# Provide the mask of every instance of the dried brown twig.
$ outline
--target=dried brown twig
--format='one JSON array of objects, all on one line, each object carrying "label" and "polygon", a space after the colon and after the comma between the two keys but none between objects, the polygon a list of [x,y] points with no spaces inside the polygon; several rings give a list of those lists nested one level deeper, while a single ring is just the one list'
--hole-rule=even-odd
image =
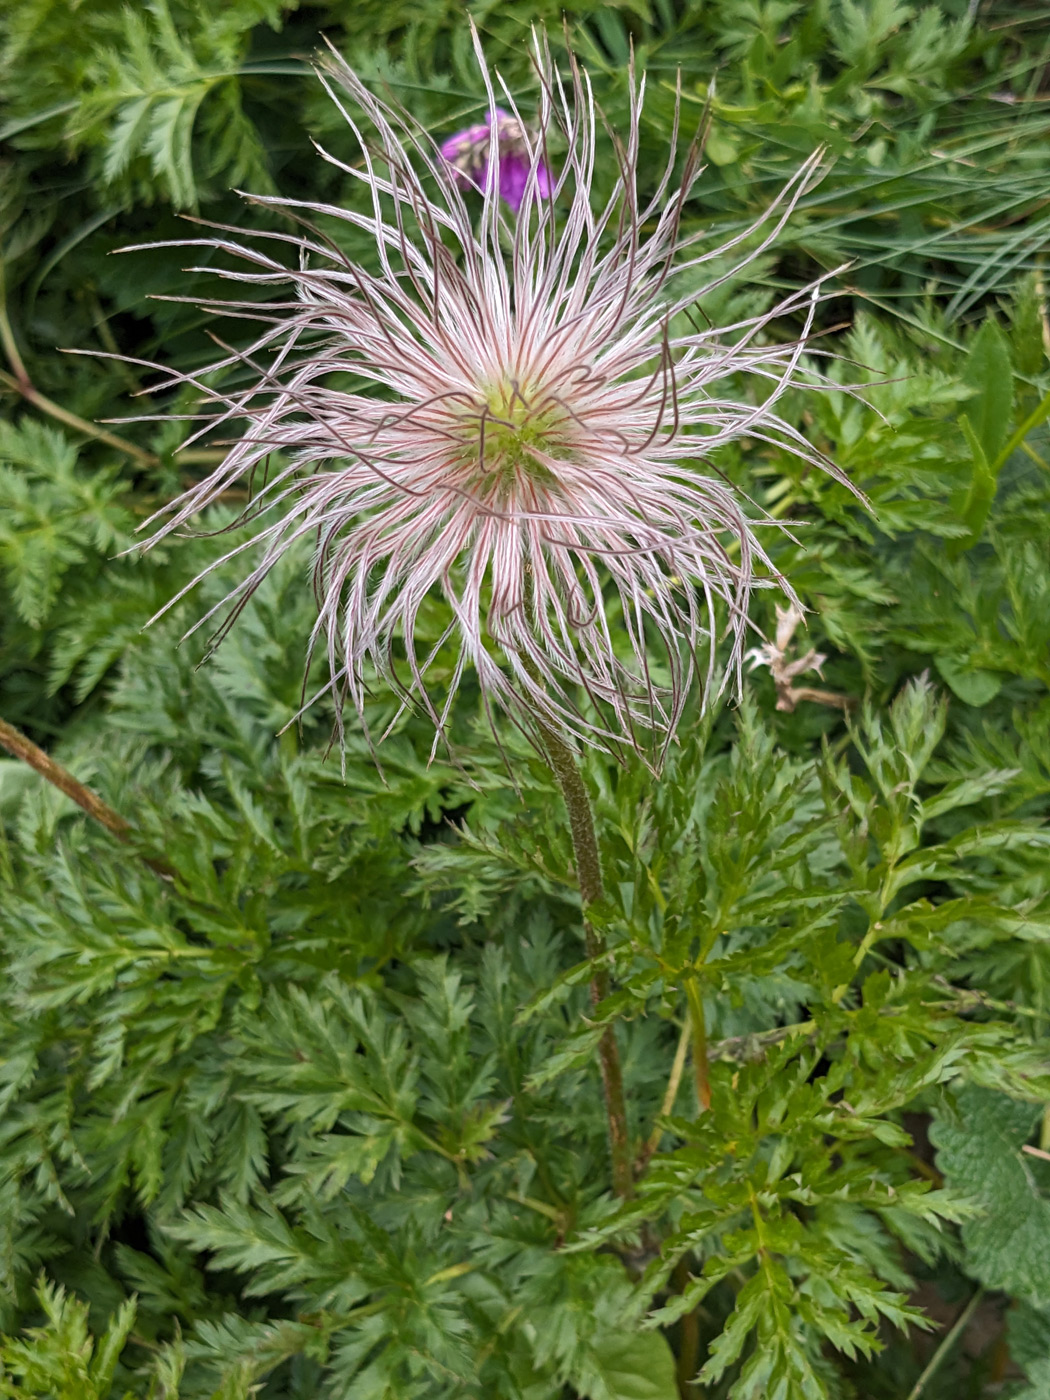
[{"label": "dried brown twig", "polygon": [[758,666],[767,666],[772,674],[777,694],[776,710],[792,713],[799,703],[805,701],[831,706],[847,712],[856,703],[851,697],[822,689],[794,684],[796,678],[812,670],[822,676],[821,668],[828,657],[812,649],[793,660],[787,659],[794,634],[803,617],[802,611],[793,604],[785,608],[776,605],[777,625],[775,639],[749,651],[747,657],[753,669]]},{"label": "dried brown twig", "polygon": [[[130,841],[136,834],[131,824],[90,789],[80,782],[66,769],[12,725],[0,718],[0,746],[16,758],[24,762],[62,792],[121,841]],[[144,862],[158,874],[169,880],[175,873],[166,862],[144,855]]]}]

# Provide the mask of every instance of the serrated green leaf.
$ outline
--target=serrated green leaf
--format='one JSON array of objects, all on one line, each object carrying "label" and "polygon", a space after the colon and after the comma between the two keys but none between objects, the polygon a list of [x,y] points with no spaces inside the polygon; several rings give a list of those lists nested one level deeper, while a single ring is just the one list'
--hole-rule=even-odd
[{"label": "serrated green leaf", "polygon": [[983,1207],[983,1217],[963,1224],[962,1235],[969,1269],[988,1287],[1003,1289],[1041,1307],[1050,1306],[1050,1197],[1050,1172],[1046,1164],[1021,1152],[1040,1116],[1039,1106],[1012,1101],[988,1089],[966,1088],[957,1098],[957,1117],[939,1113],[931,1129],[931,1138],[938,1150],[938,1165],[951,1189],[966,1191]]}]

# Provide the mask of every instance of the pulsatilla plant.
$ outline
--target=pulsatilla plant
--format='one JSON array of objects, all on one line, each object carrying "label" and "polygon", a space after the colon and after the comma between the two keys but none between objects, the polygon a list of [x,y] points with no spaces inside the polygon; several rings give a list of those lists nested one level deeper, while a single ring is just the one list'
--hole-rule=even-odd
[{"label": "pulsatilla plant", "polygon": [[[263,235],[298,255],[292,268],[268,252],[217,235],[191,241],[249,263],[225,275],[275,296],[219,302],[220,309],[267,325],[248,349],[231,350],[213,371],[249,370],[248,390],[210,387],[200,375],[180,374],[218,405],[198,432],[248,421],[218,468],[161,512],[154,541],[181,527],[277,451],[281,460],[241,519],[255,528],[212,568],[255,546],[261,556],[224,603],[230,620],[284,554],[304,537],[315,541],[314,582],[319,607],[308,650],[324,639],[339,722],[347,699],[363,721],[367,673],[373,666],[406,704],[420,703],[435,724],[435,749],[445,734],[460,680],[473,667],[487,715],[506,711],[552,766],[568,808],[577,883],[585,910],[603,897],[601,862],[588,795],[572,753],[579,741],[620,748],[646,730],[664,752],[681,717],[700,643],[707,638],[707,693],[714,676],[718,618],[725,617],[732,640],[727,674],[740,667],[752,587],[777,581],[776,570],[734,493],[697,463],[741,435],[777,444],[836,472],[777,411],[778,400],[799,375],[820,283],[737,325],[678,333],[676,319],[698,296],[675,293],[675,275],[719,259],[718,286],[774,241],[817,169],[817,154],[805,163],[758,224],[715,250],[700,250],[703,231],[684,232],[682,212],[702,166],[699,136],[687,146],[677,181],[679,104],[666,164],[649,196],[639,194],[640,125],[646,82],[629,75],[628,131],[603,150],[591,82],[570,53],[567,79],[556,68],[545,36],[533,39],[539,98],[536,122],[527,122],[508,86],[489,72],[476,31],[488,119],[439,143],[403,112],[376,97],[333,50],[321,78],[362,146],[359,167],[326,156],[367,189],[366,211],[258,195],[260,202],[291,214],[301,232]],[[622,1067],[611,1024],[598,1041],[615,1191],[630,1197],[632,1178]],[[378,268],[355,264],[311,221],[335,217],[373,238]],[[600,1007],[610,991],[604,939],[585,918],[592,1003]],[[436,592],[450,609],[444,629],[421,644],[420,611]],[[790,346],[765,342],[772,320],[801,312],[804,334]],[[449,642],[456,651],[441,700],[432,695],[427,674]],[[616,162],[611,194],[596,209],[592,190],[599,160]],[[754,376],[764,391],[753,404],[733,399],[725,386],[739,376]],[[373,136],[364,136],[339,89],[366,115]]]},{"label": "pulsatilla plant", "polygon": [[[864,313],[846,345],[850,362],[868,366],[882,427],[838,388],[813,395],[815,432],[879,505],[879,525],[858,521],[826,464],[793,432],[804,346],[770,343],[785,311],[806,340],[812,289],[757,319],[698,330],[686,301],[771,243],[818,170],[811,160],[760,224],[721,250],[697,237],[699,148],[687,138],[651,167],[642,155],[644,82],[617,74],[607,133],[584,73],[539,38],[530,104],[486,74],[475,113],[427,132],[331,60],[325,78],[359,135],[340,175],[315,161],[299,202],[265,200],[258,238],[212,225],[202,249],[235,291],[212,308],[245,324],[216,370],[168,378],[205,396],[203,427],[231,445],[220,468],[175,503],[154,530],[229,524],[204,508],[261,479],[226,562],[210,537],[123,567],[102,558],[126,540],[144,499],[97,451],[28,419],[0,431],[0,567],[27,633],[51,626],[48,665],[0,662],[18,697],[73,680],[92,703],[73,712],[67,756],[113,808],[2,720],[0,743],[81,804],[99,830],[81,825],[27,774],[0,764],[0,1395],[315,1400],[835,1400],[945,1394],[970,1361],[967,1316],[990,1336],[1010,1295],[1009,1346],[1039,1380],[1050,1350],[1047,845],[1045,487],[1007,458],[1050,405],[1035,294],[1009,334],[986,322],[962,358],[916,298],[922,343]],[[801,684],[820,656],[798,641],[790,589],[760,688],[727,717],[682,718],[697,654],[728,624],[728,676],[742,654],[750,589],[802,576],[793,547],[726,487],[715,465],[742,481],[756,442],[769,497],[818,521],[804,580],[839,654],[825,691]],[[301,647],[310,635],[350,715],[384,672],[396,698],[423,710],[386,739],[382,780],[361,734],[345,735],[345,777],[326,764],[309,716],[301,745],[274,743],[274,717],[295,710]],[[140,637],[141,621],[207,566],[203,611],[251,602],[219,665],[196,670],[167,626]],[[807,22],[800,45],[749,46],[746,86],[800,129],[783,74],[821,25]],[[183,90],[185,67],[122,76],[112,126],[126,144],[146,129],[137,92]],[[959,1311],[944,1345],[917,1343],[912,1277],[921,1268]],[[904,685],[892,707],[859,696],[894,692],[911,653],[959,688],[950,711],[928,678]],[[515,721],[550,763],[520,761],[510,792],[498,760]],[[742,154],[733,175],[764,179],[787,145],[769,117],[771,156]],[[827,216],[859,239],[855,165]],[[696,6],[654,6],[678,23],[700,68]],[[816,111],[833,52],[792,88]],[[470,735],[470,778],[430,745]],[[175,99],[162,96],[148,142],[159,152]],[[486,701],[492,726],[462,724],[469,693]],[[930,47],[927,9],[900,60]],[[849,126],[856,161],[885,140]],[[217,25],[235,3],[186,7]],[[46,276],[79,277],[80,253]],[[858,102],[879,74],[856,67]],[[180,344],[198,314],[177,310]],[[853,42],[831,21],[836,56]]]},{"label": "pulsatilla plant", "polygon": [[[663,175],[644,199],[638,191],[639,131],[646,82],[631,75],[628,131],[604,144],[588,77],[570,56],[567,78],[558,73],[544,37],[534,40],[539,114],[531,123],[485,62],[475,34],[488,102],[489,120],[438,143],[406,114],[376,97],[337,55],[327,60],[324,80],[337,104],[346,92],[373,127],[368,139],[345,110],[363,153],[358,166],[327,157],[368,189],[371,211],[255,196],[294,217],[303,232],[259,235],[297,254],[295,266],[220,234],[198,242],[249,264],[224,274],[274,298],[220,302],[222,311],[269,323],[250,348],[230,353],[215,370],[248,369],[250,388],[225,391],[197,375],[181,375],[219,404],[207,427],[247,420],[247,428],[217,469],[167,508],[156,539],[182,526],[277,451],[282,461],[245,514],[255,529],[232,553],[257,546],[261,555],[228,602],[242,601],[297,539],[316,539],[314,579],[320,609],[309,647],[325,641],[336,700],[363,709],[367,668],[374,665],[407,701],[422,703],[443,735],[460,679],[472,666],[487,710],[507,710],[526,728],[612,745],[644,729],[666,745],[680,717],[698,644],[707,639],[710,681],[719,613],[732,633],[731,667],[740,664],[750,590],[777,573],[733,492],[697,464],[730,439],[774,440],[828,467],[775,410],[797,374],[818,291],[808,288],[760,316],[731,326],[676,334],[675,316],[698,297],[675,292],[675,275],[718,258],[722,282],[773,241],[816,170],[815,156],[801,168],[758,227],[713,250],[699,251],[701,232],[683,233],[682,212],[702,166],[699,140],[677,152],[678,119]],[[378,268],[353,263],[308,221],[335,218],[374,238]],[[417,645],[421,607],[437,591],[450,605],[448,626],[437,645]],[[764,334],[774,318],[798,312],[806,329],[797,344],[768,344]],[[431,694],[427,673],[449,641],[456,654],[442,700]],[[742,374],[766,385],[759,405],[734,401],[725,385]],[[595,166],[615,161],[616,179],[603,208],[592,208]]]}]

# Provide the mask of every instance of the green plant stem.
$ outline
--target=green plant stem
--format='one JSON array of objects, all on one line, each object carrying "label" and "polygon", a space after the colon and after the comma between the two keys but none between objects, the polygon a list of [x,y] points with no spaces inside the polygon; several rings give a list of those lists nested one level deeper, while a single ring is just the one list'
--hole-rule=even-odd
[{"label": "green plant stem", "polygon": [[[157,466],[161,460],[157,455],[71,412],[44,395],[33,385],[18,347],[7,311],[4,295],[3,267],[0,259],[0,345],[13,373],[0,370],[0,383],[17,393],[34,407],[83,435],[102,442],[131,457],[144,466]],[[222,461],[226,454],[223,449],[202,448],[187,450],[179,455],[180,464],[212,464]]]},{"label": "green plant stem", "polygon": [[672,1113],[684,1070],[692,1033],[691,1021],[687,1017],[681,1031],[668,1083],[656,1123],[640,1155],[636,1174],[640,1173],[647,1164],[651,1156],[658,1150],[663,1131],[659,1120],[668,1116]]},{"label": "green plant stem", "polygon": [[[87,813],[121,841],[129,841],[135,834],[131,824],[92,791],[12,725],[0,718],[0,746],[16,758],[24,762],[83,809]],[[175,872],[164,862],[145,856],[145,863],[157,873],[170,879]]]},{"label": "green plant stem", "polygon": [[[543,742],[548,760],[561,790],[568,814],[578,883],[584,912],[583,922],[587,955],[595,967],[590,986],[592,1004],[597,1006],[609,993],[609,973],[602,963],[606,950],[604,940],[587,917],[587,908],[602,898],[603,888],[600,859],[590,802],[584,782],[573,754],[557,735],[543,726]],[[627,1125],[622,1067],[614,1027],[606,1025],[599,1043],[599,1057],[608,1121],[614,1192],[624,1199],[633,1195],[633,1176]]]},{"label": "green plant stem", "polygon": [[[676,1363],[676,1379],[681,1400],[702,1400],[703,1393],[695,1380],[699,1367],[700,1347],[700,1325],[699,1306],[684,1315],[681,1320],[678,1353]],[[674,1281],[679,1293],[684,1293],[690,1282],[688,1263],[684,1257],[675,1268]]]},{"label": "green plant stem", "polygon": [[63,408],[37,390],[31,381],[16,341],[7,311],[2,259],[0,259],[0,344],[12,371],[11,375],[0,370],[0,382],[16,392],[36,408],[77,431],[107,444],[125,453],[145,465],[155,465],[159,459],[153,454],[120,437],[85,420]]},{"label": "green plant stem", "polygon": [[21,395],[27,402],[58,421],[91,438],[101,441],[131,457],[143,465],[156,465],[159,460],[156,456],[121,437],[95,425],[63,408],[37,390],[30,381],[0,371],[0,382]]},{"label": "green plant stem", "polygon": [[979,1287],[940,1344],[926,1367],[909,1393],[907,1400],[919,1400],[927,1384],[936,1373],[958,1339],[984,1295],[984,1289]]},{"label": "green plant stem", "polygon": [[693,1062],[698,1104],[701,1111],[709,1110],[711,1100],[706,1025],[703,1003],[698,977],[690,976],[685,983],[693,1051]]}]

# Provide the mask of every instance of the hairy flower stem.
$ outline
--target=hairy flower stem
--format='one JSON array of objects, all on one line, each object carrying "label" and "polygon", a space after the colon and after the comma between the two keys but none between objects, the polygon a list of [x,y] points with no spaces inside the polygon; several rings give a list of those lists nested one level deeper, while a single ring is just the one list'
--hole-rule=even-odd
[{"label": "hairy flower stem", "polygon": [[[584,913],[583,923],[587,956],[596,965],[590,986],[592,1003],[597,1006],[609,993],[609,973],[600,961],[606,951],[604,940],[587,917],[587,908],[603,896],[601,867],[592,811],[585,784],[572,752],[551,730],[543,725],[542,734],[545,752],[563,795],[569,819],[577,877]],[[627,1127],[622,1067],[614,1027],[609,1025],[604,1029],[599,1045],[599,1056],[609,1129],[610,1150],[614,1192],[621,1197],[628,1198],[633,1194],[633,1177]]]},{"label": "hairy flower stem", "polygon": [[145,465],[156,465],[159,460],[154,454],[147,452],[119,436],[88,422],[58,405],[37,390],[30,379],[16,340],[7,311],[2,261],[0,261],[0,346],[12,370],[12,375],[0,370],[0,383],[17,393],[36,408],[86,436],[97,439],[125,453]]}]

